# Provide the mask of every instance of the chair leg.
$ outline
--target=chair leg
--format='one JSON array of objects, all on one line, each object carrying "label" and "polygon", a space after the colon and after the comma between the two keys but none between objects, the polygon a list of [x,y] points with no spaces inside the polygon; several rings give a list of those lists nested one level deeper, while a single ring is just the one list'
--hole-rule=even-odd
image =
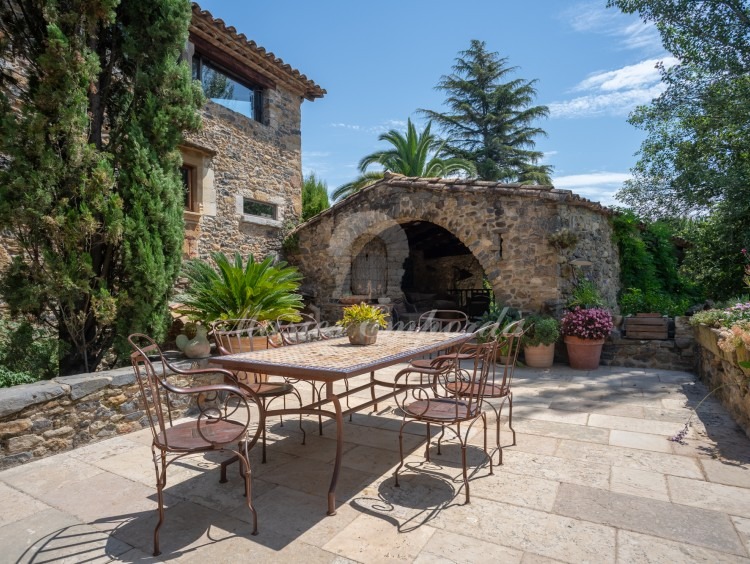
[{"label": "chair leg", "polygon": [[493,475],[493,464],[492,457],[487,448],[487,420],[486,413],[482,413],[481,415],[483,423],[484,452],[487,457],[489,461],[490,475]]},{"label": "chair leg", "polygon": [[430,462],[430,456],[429,449],[430,447],[431,429],[429,421],[426,425],[426,439],[425,458],[427,462]]},{"label": "chair leg", "polygon": [[398,474],[400,470],[404,464],[403,441],[403,429],[406,424],[406,421],[403,421],[400,428],[399,435],[399,445],[400,459],[400,463],[397,467],[394,472],[395,484],[396,487],[400,487],[398,479]]},{"label": "chair leg", "polygon": [[251,471],[249,460],[249,454],[247,448],[247,443],[244,443],[244,455],[237,455],[240,460],[240,465],[243,471],[243,475],[245,482],[245,488],[246,504],[251,513],[252,517],[253,528],[252,535],[258,535],[257,512],[252,502],[252,494]]},{"label": "chair leg", "polygon": [[462,440],[461,452],[462,456],[463,478],[465,490],[465,503],[468,504],[470,503],[470,496],[468,476],[467,467],[467,448],[466,444]]},{"label": "chair leg", "polygon": [[227,467],[235,462],[239,461],[239,457],[235,455],[221,462],[220,467],[221,474],[220,477],[220,483],[227,483]]},{"label": "chair leg", "polygon": [[512,425],[512,421],[513,399],[513,395],[510,391],[508,395],[509,411],[509,427],[512,432],[513,439],[512,446],[516,446],[516,433]]},{"label": "chair leg", "polygon": [[441,432],[437,442],[437,454],[440,455],[442,454],[441,449],[441,442],[445,432],[445,425],[441,426]]},{"label": "chair leg", "polygon": [[161,469],[157,458],[157,454],[155,449],[152,445],[152,451],[153,459],[156,475],[156,481],[158,508],[158,512],[159,518],[154,531],[154,549],[153,556],[159,556],[161,553],[159,539],[159,533],[165,517],[164,506],[163,490],[166,484],[166,456],[164,451],[160,451],[158,456],[161,463]]}]

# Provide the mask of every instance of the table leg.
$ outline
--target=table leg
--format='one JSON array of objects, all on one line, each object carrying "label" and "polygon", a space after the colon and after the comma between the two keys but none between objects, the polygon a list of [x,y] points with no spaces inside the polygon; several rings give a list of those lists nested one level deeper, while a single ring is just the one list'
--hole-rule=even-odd
[{"label": "table leg", "polygon": [[341,406],[339,399],[333,392],[333,384],[330,382],[326,382],[326,391],[327,399],[333,403],[335,409],[336,421],[336,454],[333,474],[328,494],[328,510],[327,514],[331,516],[336,514],[336,504],[335,491],[338,479],[342,461],[343,443],[343,418]]},{"label": "table leg", "polygon": [[[372,401],[375,402],[376,398],[374,384],[375,377],[375,373],[373,370],[370,374],[371,389],[370,387]],[[378,409],[378,403],[374,403],[373,408],[376,413]]]}]

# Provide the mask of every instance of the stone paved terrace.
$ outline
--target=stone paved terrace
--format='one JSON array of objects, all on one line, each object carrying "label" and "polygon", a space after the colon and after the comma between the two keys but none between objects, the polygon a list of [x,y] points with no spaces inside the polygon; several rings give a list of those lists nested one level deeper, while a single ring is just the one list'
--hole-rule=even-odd
[{"label": "stone paved terrace", "polygon": [[[260,535],[251,538],[240,478],[232,467],[229,484],[218,484],[217,456],[189,458],[171,468],[167,490],[167,517],[162,530],[162,560],[185,562],[501,562],[506,563],[605,562],[750,562],[750,442],[713,399],[705,402],[684,446],[666,440],[678,431],[706,390],[689,373],[611,368],[585,373],[556,365],[551,371],[517,370],[515,414],[518,446],[506,447],[504,464],[490,477],[485,466],[474,473],[471,484],[472,504],[463,506],[458,447],[449,445],[431,464],[424,464],[419,436],[411,433],[404,439],[410,454],[401,489],[394,488],[391,471],[398,462],[397,418],[389,409],[357,416],[346,427],[344,466],[338,492],[340,506],[337,516],[325,516],[325,498],[334,451],[333,430],[328,425],[324,437],[309,433],[306,447],[291,421],[274,425],[268,463],[262,466],[254,450],[254,498],[259,514]],[[0,472],[0,559],[4,562],[130,562],[151,560],[152,530],[157,518],[148,429]],[[510,434],[504,426],[503,443],[510,443]],[[312,432],[315,426],[312,420],[304,424]]]}]

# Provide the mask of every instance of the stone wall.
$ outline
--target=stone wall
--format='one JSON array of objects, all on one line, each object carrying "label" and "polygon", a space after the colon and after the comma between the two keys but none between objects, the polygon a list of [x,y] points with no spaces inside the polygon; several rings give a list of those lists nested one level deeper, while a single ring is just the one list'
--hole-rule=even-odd
[{"label": "stone wall", "polygon": [[[203,130],[189,137],[190,149],[197,152],[203,151],[209,158],[204,160],[211,174],[204,174],[200,192],[198,215],[188,214],[186,238],[190,244],[189,255],[204,257],[215,251],[230,253],[237,251],[246,256],[251,253],[260,258],[280,252],[286,224],[295,222],[301,211],[301,187],[302,183],[300,122],[302,98],[280,88],[264,92],[264,122],[260,123],[209,101],[203,111]],[[275,221],[242,214],[242,197],[276,205],[279,213]]]},{"label": "stone wall", "polygon": [[642,340],[622,338],[620,327],[616,327],[605,343],[602,353],[601,365],[656,369],[695,371],[697,359],[696,354],[697,346],[688,317],[676,317],[674,321],[674,337],[664,340]]},{"label": "stone wall", "polygon": [[750,360],[750,351],[740,350],[730,353],[720,350],[717,344],[719,331],[704,326],[694,327],[696,338],[699,344],[698,351],[697,373],[699,377],[707,386],[711,390],[715,390],[713,395],[720,400],[732,417],[750,438],[750,370],[740,368],[738,360]]},{"label": "stone wall", "polygon": [[[57,378],[53,380],[0,389],[0,470],[116,435],[128,433],[148,426],[133,368],[129,367],[115,370]],[[191,378],[190,385],[217,383],[221,381],[221,375],[207,375]],[[192,408],[178,397],[172,404],[175,419]],[[187,381],[174,376],[169,380],[176,385],[186,385]]]},{"label": "stone wall", "polygon": [[[449,231],[469,249],[489,280],[496,296],[504,304],[527,311],[548,310],[557,312],[569,294],[574,276],[586,275],[594,280],[608,303],[614,308],[619,287],[619,259],[616,247],[612,242],[612,230],[607,209],[564,190],[556,190],[551,187],[530,187],[477,181],[408,178],[388,174],[386,179],[338,203],[296,229],[297,249],[286,257],[304,273],[306,286],[320,304],[329,302],[347,293],[354,243],[365,239],[388,234],[389,282],[388,297],[399,298],[401,290],[398,282],[403,275],[403,260],[410,254],[409,243],[399,224],[415,221],[430,222]],[[566,228],[576,233],[578,242],[571,247],[559,248],[550,243],[550,236]],[[591,264],[580,272],[569,264],[576,259],[582,259]]]}]

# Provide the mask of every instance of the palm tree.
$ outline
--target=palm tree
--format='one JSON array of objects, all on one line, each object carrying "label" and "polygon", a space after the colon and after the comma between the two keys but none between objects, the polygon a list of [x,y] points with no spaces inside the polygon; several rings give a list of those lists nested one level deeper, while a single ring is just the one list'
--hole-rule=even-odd
[{"label": "palm tree", "polygon": [[[418,133],[410,118],[407,123],[407,131],[405,136],[400,132],[393,129],[379,136],[379,141],[386,141],[392,145],[391,149],[377,151],[364,157],[359,163],[360,177],[337,188],[332,195],[333,199],[339,200],[383,179],[385,170],[411,177],[426,177],[447,176],[460,172],[473,173],[474,169],[471,163],[461,158],[444,158],[445,143],[430,132],[432,122],[428,122],[422,133]],[[380,164],[384,170],[380,171],[367,171],[368,166]]]}]

